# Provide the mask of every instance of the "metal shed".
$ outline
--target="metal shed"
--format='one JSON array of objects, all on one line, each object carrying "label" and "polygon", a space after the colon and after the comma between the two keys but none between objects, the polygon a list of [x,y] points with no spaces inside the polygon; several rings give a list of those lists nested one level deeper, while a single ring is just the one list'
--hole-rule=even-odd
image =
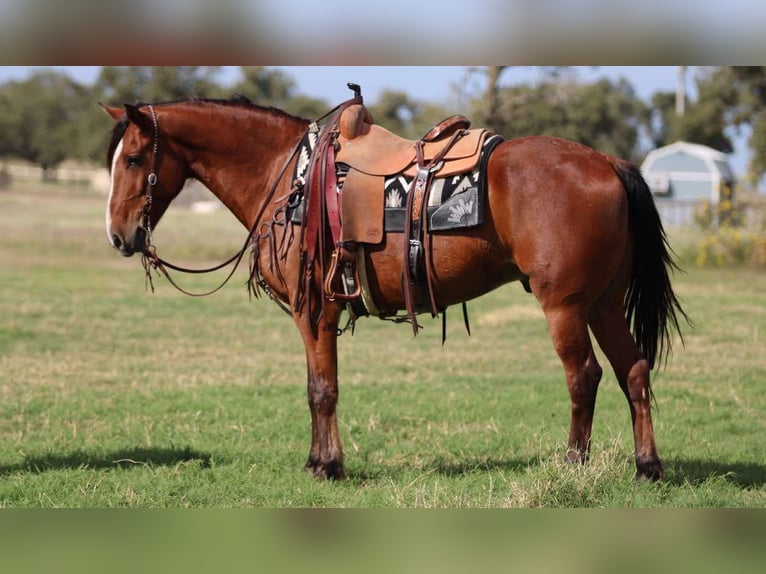
[{"label": "metal shed", "polygon": [[716,206],[721,200],[721,191],[728,187],[730,194],[734,187],[735,179],[727,158],[726,154],[704,145],[680,141],[649,152],[641,166],[641,170],[655,197],[656,203],[665,223],[671,225],[684,225],[691,222],[693,209],[705,200]]}]

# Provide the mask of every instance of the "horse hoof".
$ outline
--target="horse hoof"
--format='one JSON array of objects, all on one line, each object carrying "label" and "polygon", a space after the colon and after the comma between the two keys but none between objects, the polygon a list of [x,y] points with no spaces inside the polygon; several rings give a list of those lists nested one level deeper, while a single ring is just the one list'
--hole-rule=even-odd
[{"label": "horse hoof", "polygon": [[636,458],[636,465],[637,469],[636,478],[637,481],[649,481],[656,482],[664,479],[664,472],[661,463],[659,459],[647,459],[643,460]]},{"label": "horse hoof", "polygon": [[347,477],[343,463],[339,461],[330,461],[326,463],[309,460],[305,466],[305,470],[313,475],[315,478],[327,480],[339,480],[344,479]]},{"label": "horse hoof", "polygon": [[579,451],[574,449],[569,449],[566,454],[564,458],[564,462],[568,464],[586,464],[588,460],[588,453]]}]

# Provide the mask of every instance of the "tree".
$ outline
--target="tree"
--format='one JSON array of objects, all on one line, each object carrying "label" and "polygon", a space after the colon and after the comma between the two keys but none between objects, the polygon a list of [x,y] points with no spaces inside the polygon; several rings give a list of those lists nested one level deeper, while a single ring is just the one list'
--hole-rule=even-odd
[{"label": "tree", "polygon": [[725,132],[727,125],[727,103],[720,93],[718,86],[698,82],[698,89],[699,95],[697,101],[687,106],[684,114],[676,118],[674,140],[683,140],[703,144],[725,153],[731,153],[733,149],[732,142]]},{"label": "tree", "polygon": [[647,126],[653,147],[658,148],[666,145],[675,141],[675,136],[673,124],[676,117],[676,96],[674,92],[655,92],[652,96],[648,121]]},{"label": "tree", "polygon": [[489,66],[487,72],[488,76],[485,107],[485,124],[488,129],[498,133],[502,130],[503,122],[500,111],[499,90],[499,77],[506,66]]},{"label": "tree", "polygon": [[283,110],[295,115],[312,119],[319,117],[330,109],[324,100],[296,94],[296,85],[295,80],[280,70],[259,66],[241,67],[242,80],[233,86],[233,91],[247,97],[262,106],[272,106]]},{"label": "tree", "polygon": [[96,104],[100,102],[119,106],[126,103],[175,101],[195,97],[222,97],[225,93],[215,80],[220,68],[212,66],[103,66],[93,88],[93,96],[90,101],[91,105],[78,126],[79,144],[75,152],[80,157],[100,161],[103,157],[108,140],[109,129],[113,124]]},{"label": "tree", "polygon": [[632,85],[624,79],[613,81],[604,79],[593,83],[583,85],[577,92],[578,101],[571,111],[570,120],[578,126],[579,134],[575,139],[600,151],[631,160],[639,160],[641,153],[639,146],[639,134],[642,126],[646,124],[648,116],[648,108],[636,95]]},{"label": "tree", "polygon": [[[604,152],[629,159],[639,160],[638,143],[640,128],[648,122],[648,109],[635,94],[632,86],[625,80],[612,81],[605,79],[589,84],[580,83],[575,77],[558,69],[545,74],[543,81],[533,86],[523,84],[510,87],[497,88],[496,109],[491,113],[495,131],[509,138],[543,134],[574,140]],[[481,112],[486,103],[486,98],[479,98],[474,103],[476,111]]]},{"label": "tree", "polygon": [[420,110],[420,104],[403,91],[386,89],[382,91],[376,102],[367,106],[375,122],[393,132],[406,137],[418,137],[412,125]]},{"label": "tree", "polygon": [[173,101],[194,97],[219,97],[224,95],[215,78],[219,71],[219,67],[203,66],[106,66],[102,69],[93,89],[105,103],[120,104],[127,103]]},{"label": "tree", "polygon": [[234,91],[246,96],[258,104],[264,106],[271,106],[283,109],[295,90],[295,80],[282,71],[261,66],[241,66],[242,80],[233,86]]},{"label": "tree", "polygon": [[[486,90],[484,94],[484,101],[482,102],[484,126],[497,133],[501,132],[503,128],[504,122],[502,117],[500,97],[500,77],[504,71],[511,66],[496,66],[476,67],[469,68],[468,72],[469,76],[478,72],[486,76]],[[557,82],[563,79],[569,72],[569,67],[565,66],[542,66],[537,68],[544,79]]]},{"label": "tree", "polygon": [[704,86],[713,97],[717,97],[724,108],[728,124],[738,127],[747,125],[752,129],[748,144],[752,152],[749,168],[751,178],[756,181],[762,178],[766,173],[766,67],[752,66],[750,67],[725,67],[717,68],[704,78]]},{"label": "tree", "polygon": [[7,83],[0,87],[0,154],[25,159],[42,167],[44,179],[54,179],[57,167],[65,158],[78,156],[77,129],[90,103],[90,91],[65,75],[44,70],[33,75],[25,81]]},{"label": "tree", "polygon": [[732,143],[726,132],[731,120],[731,109],[734,99],[730,84],[723,83],[720,79],[714,79],[715,73],[707,75],[704,71],[695,79],[698,95],[695,101],[686,101],[683,107],[683,113],[679,113],[675,92],[656,92],[652,98],[652,113],[649,129],[654,146],[659,147],[680,140],[706,145],[725,153],[730,153],[734,150]]}]

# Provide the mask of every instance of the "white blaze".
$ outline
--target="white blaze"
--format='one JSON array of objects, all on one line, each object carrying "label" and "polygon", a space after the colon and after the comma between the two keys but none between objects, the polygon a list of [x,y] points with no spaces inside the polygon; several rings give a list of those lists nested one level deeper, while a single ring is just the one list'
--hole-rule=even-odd
[{"label": "white blaze", "polygon": [[112,161],[110,176],[110,188],[109,195],[106,207],[106,234],[111,245],[114,246],[112,239],[111,224],[111,217],[110,210],[115,184],[115,174],[117,163],[122,151],[123,146],[123,142],[121,139],[115,150]]}]

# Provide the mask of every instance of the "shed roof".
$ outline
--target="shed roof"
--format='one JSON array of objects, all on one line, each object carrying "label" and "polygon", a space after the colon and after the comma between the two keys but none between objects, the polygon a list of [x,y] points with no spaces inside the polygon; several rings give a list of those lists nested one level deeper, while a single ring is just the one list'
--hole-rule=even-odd
[{"label": "shed roof", "polygon": [[733,173],[729,164],[727,155],[708,146],[681,141],[676,142],[653,150],[648,153],[641,166],[641,170],[645,172],[651,171],[654,163],[663,158],[678,153],[685,153],[703,161],[711,173],[718,173],[724,180],[733,180]]}]

